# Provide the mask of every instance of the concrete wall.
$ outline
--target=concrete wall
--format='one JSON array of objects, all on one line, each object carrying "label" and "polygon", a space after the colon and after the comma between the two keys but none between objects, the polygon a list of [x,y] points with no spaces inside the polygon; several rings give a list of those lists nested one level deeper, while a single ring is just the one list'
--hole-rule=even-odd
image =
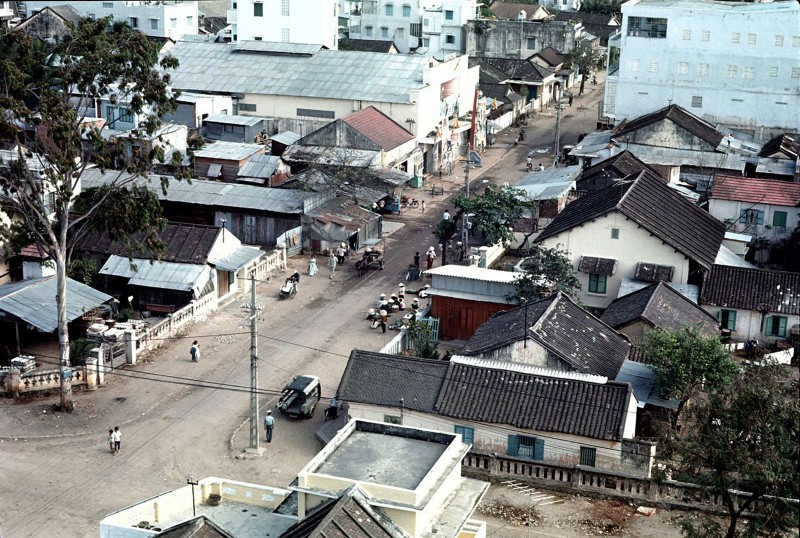
[{"label": "concrete wall", "polygon": [[[588,307],[605,308],[617,297],[623,277],[633,277],[638,263],[643,262],[674,266],[673,283],[686,284],[689,276],[689,259],[630,220],[616,210],[591,222],[546,239],[541,244],[548,248],[561,248],[569,253],[568,255],[577,271],[582,256],[592,256],[617,259],[617,268],[615,273],[607,277],[607,290],[605,294],[588,293],[589,275],[581,272],[576,273],[582,288],[577,298]],[[619,239],[611,239],[611,228],[619,229]]]},{"label": "concrete wall", "polygon": [[669,120],[665,119],[656,123],[645,126],[624,136],[626,143],[643,144],[643,145],[660,147],[673,148],[685,150],[712,151],[716,148],[702,140]]},{"label": "concrete wall", "polygon": [[[575,30],[571,23],[563,21],[537,22],[539,21],[480,20],[487,25],[478,35],[475,29],[475,21],[470,21],[466,27],[466,49],[469,56],[525,59],[546,48],[552,46],[564,54],[571,52],[575,46]],[[530,44],[529,39],[533,39],[534,43]]]},{"label": "concrete wall", "polygon": [[[316,44],[322,45],[330,49],[338,49],[338,0],[303,0],[303,2],[289,2],[289,12],[286,16],[282,10],[282,2],[258,1],[263,7],[263,16],[258,17],[254,16],[254,0],[238,0],[233,20],[228,19],[232,24],[232,40],[237,41],[250,41],[258,39],[265,41]],[[284,39],[288,30],[288,40]]]},{"label": "concrete wall", "polygon": [[[709,202],[709,213],[720,221],[732,223],[728,231],[747,234],[756,237],[762,237],[772,241],[782,240],[790,235],[800,222],[799,211],[798,207],[778,206],[767,204],[755,204],[748,202],[715,199],[711,198]],[[763,224],[748,224],[741,221],[741,214],[742,210],[757,210],[763,212]],[[776,211],[786,212],[786,227],[773,227],[773,219]]]},{"label": "concrete wall", "polygon": [[[795,325],[800,324],[800,315],[790,315],[771,312],[763,313],[755,311],[732,308],[724,308],[714,305],[706,304],[700,306],[713,316],[717,317],[722,309],[736,311],[736,317],[735,330],[731,336],[734,341],[745,341],[753,339],[757,339],[763,342],[771,343],[780,340],[785,340],[791,337],[789,330]],[[767,317],[774,315],[787,317],[787,334],[786,338],[781,338],[766,336],[764,331]]]}]

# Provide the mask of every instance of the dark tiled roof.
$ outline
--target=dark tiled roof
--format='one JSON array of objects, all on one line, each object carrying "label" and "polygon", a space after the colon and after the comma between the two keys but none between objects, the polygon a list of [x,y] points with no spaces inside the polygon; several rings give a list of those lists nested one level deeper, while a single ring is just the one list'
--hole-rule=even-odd
[{"label": "dark tiled roof", "polygon": [[676,330],[686,326],[692,327],[700,325],[703,332],[709,336],[718,334],[718,321],[704,310],[687,299],[681,294],[665,283],[656,283],[614,300],[605,311],[600,319],[612,327],[616,329],[640,319],[647,321],[655,327],[666,330]]},{"label": "dark tiled roof", "polygon": [[215,35],[222,30],[228,26],[227,17],[222,16],[220,17],[211,17],[207,16],[201,19],[203,25],[203,29],[211,34]]},{"label": "dark tiled roof", "polygon": [[[578,372],[600,375],[613,379],[627,355],[630,347],[628,340],[595,317],[575,304],[565,294],[557,293],[548,298],[528,305],[527,322],[530,329],[527,334],[554,355]],[[525,307],[520,307],[493,316],[481,325],[467,343],[462,353],[466,355],[478,355],[524,339]]]},{"label": "dark tiled roof", "polygon": [[800,314],[800,273],[774,271],[718,265],[714,265],[701,291],[700,304],[792,315]]},{"label": "dark tiled roof", "polygon": [[714,126],[677,105],[671,105],[652,113],[641,116],[630,121],[625,120],[614,130],[613,136],[618,137],[661,121],[667,119],[708,143],[714,148],[719,146],[724,137]]},{"label": "dark tiled roof", "polygon": [[516,20],[520,11],[524,10],[527,14],[527,18],[530,19],[540,7],[539,4],[534,4],[512,3],[500,1],[496,1],[491,5],[490,9],[497,19],[507,19]]},{"label": "dark tiled roof", "polygon": [[714,180],[710,197],[712,199],[746,202],[756,204],[764,204],[794,207],[800,205],[800,183],[776,180],[725,176],[719,175]]},{"label": "dark tiled roof", "polygon": [[548,47],[544,49],[533,55],[539,57],[547,63],[548,63],[550,67],[555,68],[565,63],[566,59],[558,50],[552,47]]},{"label": "dark tiled roof", "polygon": [[81,21],[81,17],[80,13],[68,4],[59,5],[51,6],[48,8],[60,16],[64,20],[73,24],[77,24]]},{"label": "dark tiled roof", "polygon": [[[166,262],[205,264],[212,248],[221,229],[220,227],[178,223],[169,223],[159,235],[165,246],[164,251],[160,259]],[[112,242],[106,235],[98,233],[91,233],[80,244],[77,249],[81,251],[111,255],[129,256],[122,244]],[[142,251],[134,252],[132,256],[147,259],[154,257],[143,249]],[[139,235],[133,238],[134,243],[141,244],[143,236]]]},{"label": "dark tiled roof", "polygon": [[234,538],[234,536],[220,527],[211,520],[205,516],[201,515],[183,522],[179,523],[160,532],[154,536],[161,538]]},{"label": "dark tiled roof", "polygon": [[551,377],[540,376],[513,371],[465,365],[453,362],[438,405],[439,414],[457,419],[510,425],[518,428],[549,432],[555,432],[609,440],[621,440],[623,432],[624,420],[630,395],[630,387],[626,384],[611,382],[601,384]]},{"label": "dark tiled roof", "polygon": [[481,65],[486,64],[505,74],[507,79],[529,82],[540,82],[555,72],[551,69],[539,65],[532,61],[526,60],[503,58],[479,58]]},{"label": "dark tiled roof", "polygon": [[344,118],[343,121],[361,133],[383,149],[388,151],[396,148],[413,139],[414,135],[398,124],[373,106],[368,107],[353,113]]},{"label": "dark tiled roof", "polygon": [[408,538],[407,534],[388,517],[375,511],[368,503],[366,496],[358,487],[354,486],[337,499],[328,500],[315,508],[304,517],[286,530],[279,538]]},{"label": "dark tiled roof", "polygon": [[417,359],[358,350],[353,350],[337,391],[337,398],[346,401],[398,407],[401,397],[406,408],[424,412],[433,412],[436,399],[445,377],[448,363],[444,361]]},{"label": "dark tiled roof", "polygon": [[612,178],[617,179],[629,176],[651,168],[629,151],[626,150],[621,153],[599,162],[584,170],[580,181],[590,180],[596,176],[600,177],[606,172],[610,173]]},{"label": "dark tiled roof", "polygon": [[610,275],[614,274],[618,260],[612,259],[586,256],[582,256],[580,261],[578,270],[581,272],[595,274],[606,275]]},{"label": "dark tiled roof", "polygon": [[[371,40],[361,39],[346,39],[346,46],[351,46],[354,51],[389,53],[392,49],[394,45],[392,41]],[[340,43],[340,50],[343,50],[343,48]]]},{"label": "dark tiled roof", "polygon": [[713,264],[725,233],[725,225],[686,199],[667,185],[662,178],[647,169],[634,178],[630,176],[624,180],[583,197],[567,205],[564,209],[543,231],[535,241],[539,242],[616,210],[635,222],[665,243],[709,270]]},{"label": "dark tiled roof", "polygon": [[793,138],[785,134],[774,137],[763,146],[759,156],[766,157],[770,157],[780,153],[782,155],[776,158],[797,159],[800,148],[800,144]]}]

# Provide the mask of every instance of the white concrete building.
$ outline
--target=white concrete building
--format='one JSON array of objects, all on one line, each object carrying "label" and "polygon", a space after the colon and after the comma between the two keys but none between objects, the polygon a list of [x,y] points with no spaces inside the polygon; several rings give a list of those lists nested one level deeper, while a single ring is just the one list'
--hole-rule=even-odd
[{"label": "white concrete building", "polygon": [[637,117],[670,104],[678,104],[713,124],[722,124],[760,138],[769,138],[781,130],[796,131],[800,125],[800,5],[795,1],[782,1],[751,3],[680,0],[665,2],[658,0],[631,0],[622,6],[623,20],[621,31],[609,39],[609,54],[604,109],[607,116],[614,118],[616,123]]},{"label": "white concrete building", "polygon": [[[180,1],[93,1],[69,2],[82,16],[96,19],[112,15],[115,21],[126,22],[131,26],[150,36],[177,39],[185,34],[198,34],[198,3],[194,0]],[[66,2],[60,1],[34,1],[25,3],[28,16],[46,7],[61,5]]]},{"label": "white concrete building", "polygon": [[339,5],[336,0],[302,0],[302,2],[286,0],[271,2],[260,0],[231,0],[231,8],[227,13],[227,20],[231,27],[231,38],[233,42],[242,41],[265,41],[308,44],[318,44],[330,49],[338,49],[338,27]]},{"label": "white concrete building", "polygon": [[422,36],[422,46],[431,51],[443,51],[464,52],[466,48],[466,39],[464,27],[469,20],[475,19],[479,3],[473,0],[445,0],[435,7],[428,9],[423,13]]}]

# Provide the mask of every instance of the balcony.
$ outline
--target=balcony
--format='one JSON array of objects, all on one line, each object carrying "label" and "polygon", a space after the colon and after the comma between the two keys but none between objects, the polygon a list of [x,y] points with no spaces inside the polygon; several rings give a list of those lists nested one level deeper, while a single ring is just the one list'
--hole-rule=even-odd
[{"label": "balcony", "polygon": [[237,18],[238,10],[232,9],[231,10],[227,10],[227,23],[230,24],[236,24],[237,22]]}]

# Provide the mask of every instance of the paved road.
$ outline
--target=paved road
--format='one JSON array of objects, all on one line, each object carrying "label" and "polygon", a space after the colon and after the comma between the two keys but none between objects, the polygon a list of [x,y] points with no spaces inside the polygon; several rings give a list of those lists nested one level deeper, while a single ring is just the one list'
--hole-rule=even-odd
[{"label": "paved road", "polygon": [[[109,513],[153,495],[182,486],[189,474],[196,477],[217,476],[284,487],[320,448],[313,433],[322,422],[322,413],[309,420],[288,420],[278,415],[274,440],[262,458],[241,458],[241,450],[248,445],[248,394],[239,390],[207,389],[184,385],[203,379],[245,389],[249,384],[249,337],[241,306],[235,301],[204,321],[191,325],[182,336],[169,341],[142,364],[112,376],[108,385],[94,392],[77,394],[77,412],[68,416],[50,412],[52,401],[39,400],[23,404],[0,401],[0,536],[19,538],[41,536],[97,536],[99,521]],[[403,277],[415,251],[421,252],[434,243],[431,231],[453,194],[462,192],[463,178],[460,172],[445,178],[445,197],[420,194],[428,207],[424,214],[418,209],[386,219],[403,225],[387,239],[386,271],[375,271],[360,279],[355,277],[351,262],[340,267],[332,281],[324,266],[315,278],[303,277],[295,300],[277,300],[278,281],[260,283],[257,288],[263,315],[259,327],[260,387],[277,392],[292,374],[311,373],[321,377],[324,397],[334,393],[352,348],[378,350],[397,333],[371,330],[362,317],[380,293],[391,293]],[[496,144],[485,153],[484,167],[471,172],[474,187],[484,178],[494,183],[513,182],[523,174],[525,155],[530,149],[552,144],[555,117],[544,113],[529,121],[527,141],[515,148],[511,142],[515,132],[500,133]],[[574,143],[578,133],[593,129],[600,86],[596,86],[563,114],[562,143]],[[107,453],[106,430],[120,424],[124,439],[119,456]],[[200,340],[203,352],[200,364],[189,363],[188,350],[192,339]],[[308,257],[290,259],[290,268],[304,270]],[[274,397],[262,397],[263,408],[274,406]]]}]

